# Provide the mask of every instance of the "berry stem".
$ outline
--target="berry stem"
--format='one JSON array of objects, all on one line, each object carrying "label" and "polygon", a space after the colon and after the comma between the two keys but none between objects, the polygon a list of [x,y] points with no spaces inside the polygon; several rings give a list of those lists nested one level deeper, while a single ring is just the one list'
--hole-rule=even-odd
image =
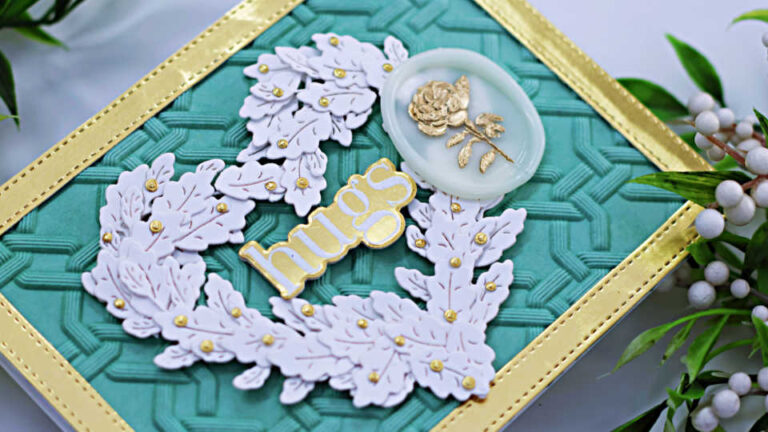
[{"label": "berry stem", "polygon": [[728,154],[742,166],[745,166],[745,160],[743,156],[735,150],[715,137],[711,135],[705,137],[712,143]]},{"label": "berry stem", "polygon": [[768,305],[768,295],[765,294],[759,291],[754,288],[750,287],[750,292],[752,295],[756,297],[765,304]]},{"label": "berry stem", "polygon": [[746,191],[750,189],[756,185],[761,181],[767,178],[768,178],[768,175],[758,175],[757,177],[743,184],[742,187],[743,190]]}]

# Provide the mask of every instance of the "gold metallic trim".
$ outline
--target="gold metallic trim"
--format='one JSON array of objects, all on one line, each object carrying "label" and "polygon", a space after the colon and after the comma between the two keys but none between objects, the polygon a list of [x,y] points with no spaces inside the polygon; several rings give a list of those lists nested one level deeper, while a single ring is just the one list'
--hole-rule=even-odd
[{"label": "gold metallic trim", "polygon": [[[35,161],[0,188],[0,235],[24,216],[147,120],[296,6],[302,0],[245,0],[204,32],[159,66],[111,104]],[[436,426],[434,430],[499,430],[640,300],[671,268],[686,256],[685,247],[696,238],[691,225],[700,207],[687,203],[633,253],[497,373],[488,399],[466,401]],[[474,0],[481,6],[662,170],[708,170],[712,168],[524,0]],[[0,307],[7,314],[0,314],[0,351],[76,430],[129,431],[130,427],[0,293]]]},{"label": "gold metallic trim", "polygon": [[[462,431],[467,430],[498,431],[536,397],[654,287],[657,282],[687,256],[686,248],[696,237],[695,231],[690,227],[701,208],[689,202],[680,209],[645,242],[502,368],[497,373],[486,400],[472,399],[463,403],[437,425],[432,431]],[[592,107],[662,171],[712,170],[711,166],[554,26],[524,0],[474,0]]]},{"label": "gold metallic trim", "polygon": [[[39,205],[84,169],[96,161],[115,145],[186,90],[199,81],[303,1],[301,0],[245,0],[234,8],[138,82],[109,105],[3,185],[0,191],[0,236],[30,211]],[[10,362],[76,431],[133,431],[121,417],[48,341],[0,294],[0,320],[0,351]]]}]

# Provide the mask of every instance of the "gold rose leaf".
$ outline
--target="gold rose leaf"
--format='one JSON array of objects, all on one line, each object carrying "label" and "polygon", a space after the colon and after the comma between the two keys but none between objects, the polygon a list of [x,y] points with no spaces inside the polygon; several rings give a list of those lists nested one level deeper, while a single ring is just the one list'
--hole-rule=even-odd
[{"label": "gold rose leaf", "polygon": [[492,164],[495,159],[496,155],[496,150],[492,150],[486,153],[481,157],[479,169],[484,174],[489,166]]},{"label": "gold rose leaf", "polygon": [[446,148],[450,148],[462,142],[465,138],[468,133],[467,131],[463,131],[452,136],[446,143]]},{"label": "gold rose leaf", "polygon": [[474,136],[467,143],[460,151],[458,155],[458,164],[460,168],[464,168],[468,163],[472,153],[472,145],[476,142],[482,141]]}]

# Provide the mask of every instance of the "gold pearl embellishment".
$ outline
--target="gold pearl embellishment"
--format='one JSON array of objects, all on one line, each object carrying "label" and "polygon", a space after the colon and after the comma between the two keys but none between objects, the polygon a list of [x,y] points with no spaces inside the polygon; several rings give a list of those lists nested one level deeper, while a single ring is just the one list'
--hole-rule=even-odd
[{"label": "gold pearl embellishment", "polygon": [[451,323],[455,321],[457,317],[457,313],[453,310],[451,309],[447,309],[444,313],[444,317],[447,322]]},{"label": "gold pearl embellishment", "polygon": [[273,335],[269,334],[265,334],[262,338],[261,340],[264,345],[269,346],[273,344],[275,340]]},{"label": "gold pearl embellishment", "polygon": [[461,266],[461,259],[457,257],[452,257],[449,262],[452,267],[457,268]]},{"label": "gold pearl embellishment", "polygon": [[154,220],[150,222],[149,227],[150,231],[153,233],[157,233],[163,230],[163,223],[158,220]]},{"label": "gold pearl embellishment", "polygon": [[439,372],[443,370],[443,364],[441,360],[435,359],[430,362],[430,369],[435,372]]},{"label": "gold pearl embellishment", "polygon": [[421,238],[417,239],[416,239],[414,243],[416,247],[420,248],[424,248],[426,245],[426,240]]},{"label": "gold pearl embellishment", "polygon": [[146,190],[153,192],[157,191],[158,187],[158,183],[156,179],[153,178],[151,179],[146,180],[145,185]]},{"label": "gold pearl embellishment", "polygon": [[108,243],[112,241],[113,240],[113,236],[112,233],[108,232],[105,232],[102,236],[102,241],[106,243]]},{"label": "gold pearl embellishment", "polygon": [[275,87],[272,92],[274,96],[279,97],[283,96],[284,93],[282,89],[278,87]]},{"label": "gold pearl embellishment", "polygon": [[404,346],[406,342],[405,337],[401,335],[394,338],[394,343],[398,346]]},{"label": "gold pearl embellishment", "polygon": [[329,43],[334,46],[337,46],[339,43],[339,39],[336,37],[332,37],[329,39]]},{"label": "gold pearl embellishment", "polygon": [[264,74],[270,71],[268,65],[264,64],[260,64],[258,68],[259,72],[263,73]]},{"label": "gold pearl embellishment", "polygon": [[234,307],[230,312],[231,316],[235,318],[240,318],[238,317],[242,316],[242,310],[238,307]]},{"label": "gold pearl embellishment", "polygon": [[309,185],[309,181],[304,177],[299,177],[296,181],[296,186],[301,189],[304,189],[308,187]]},{"label": "gold pearl embellishment", "polygon": [[124,308],[126,304],[124,300],[120,298],[118,298],[113,301],[114,308],[115,307],[118,309],[122,309]]},{"label": "gold pearl embellishment", "polygon": [[346,76],[346,72],[345,70],[340,68],[336,68],[335,70],[334,68],[333,75],[337,78],[343,78]]},{"label": "gold pearl embellishment", "polygon": [[461,205],[458,203],[454,203],[456,202],[452,203],[450,207],[452,212],[457,213],[461,211],[462,209]]},{"label": "gold pearl embellishment", "polygon": [[488,291],[495,291],[497,287],[496,283],[491,281],[490,281],[485,284],[485,289]]},{"label": "gold pearl embellishment", "polygon": [[366,329],[368,327],[368,323],[367,320],[363,319],[358,319],[357,322],[357,326],[362,329]]},{"label": "gold pearl embellishment", "polygon": [[475,379],[471,376],[467,376],[463,378],[462,383],[462,387],[468,390],[474,389],[475,385]]},{"label": "gold pearl embellishment", "polygon": [[174,318],[174,324],[178,327],[184,327],[188,324],[188,320],[187,316],[183,315],[179,315]]},{"label": "gold pearl embellishment", "polygon": [[225,213],[228,211],[228,207],[226,203],[222,202],[221,202],[216,205],[216,210],[220,213]]},{"label": "gold pearl embellishment", "polygon": [[304,316],[310,317],[314,315],[314,307],[310,304],[306,304],[301,307],[301,311]]},{"label": "gold pearl embellishment", "polygon": [[368,378],[372,383],[376,383],[379,381],[380,377],[380,375],[376,372],[374,371],[369,374]]},{"label": "gold pearl embellishment", "polygon": [[265,184],[265,188],[270,191],[274,191],[277,187],[277,186],[276,182],[272,181],[270,181]]},{"label": "gold pearl embellishment", "polygon": [[208,353],[212,352],[214,349],[214,345],[213,341],[206,339],[201,342],[200,347],[201,351]]},{"label": "gold pearl embellishment", "polygon": [[386,72],[390,72],[394,69],[392,64],[388,63],[384,63],[382,66],[382,69]]},{"label": "gold pearl embellishment", "polygon": [[280,139],[279,141],[278,139],[277,146],[280,148],[286,148],[288,145],[288,141],[285,139]]},{"label": "gold pearl embellishment", "polygon": [[474,239],[475,243],[480,244],[478,245],[483,245],[487,243],[488,238],[486,234],[482,232],[480,232],[475,235]]},{"label": "gold pearl embellishment", "polygon": [[325,107],[329,106],[329,99],[325,97],[321,97],[319,100],[319,105],[323,106],[321,107]]}]

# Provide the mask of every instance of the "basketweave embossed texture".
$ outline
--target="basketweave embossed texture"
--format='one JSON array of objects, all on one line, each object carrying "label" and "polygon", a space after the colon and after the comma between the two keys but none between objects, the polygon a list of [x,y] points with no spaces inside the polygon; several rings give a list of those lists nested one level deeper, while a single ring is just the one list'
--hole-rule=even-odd
[{"label": "basketweave embossed texture", "polygon": [[[231,379],[243,370],[239,363],[216,365],[199,364],[181,371],[161,371],[151,361],[168,343],[158,339],[140,340],[127,335],[99,303],[81,288],[80,274],[95,265],[99,236],[98,210],[104,203],[104,191],[123,171],[151,161],[163,152],[175,152],[177,176],[209,158],[222,158],[230,165],[251,137],[237,113],[252,81],[243,75],[242,69],[276,46],[307,46],[313,33],[331,31],[380,45],[388,34],[401,39],[412,54],[439,47],[456,47],[479,51],[509,72],[524,89],[541,115],[548,141],[544,159],[532,181],[509,195],[490,215],[509,207],[528,209],[526,229],[504,257],[515,261],[515,280],[509,297],[487,330],[488,342],[496,351],[495,368],[500,368],[642,242],[681,205],[674,195],[625,181],[656,169],[563,83],[499,25],[470,0],[409,0],[343,2],[336,0],[310,0],[295,9],[221,67],[132,134],[0,238],[0,290],[136,430],[246,431],[255,430],[427,430],[458,405],[453,399],[442,400],[419,388],[398,407],[354,409],[348,395],[321,384],[303,403],[284,407],[278,400],[283,378],[275,373],[261,390],[246,392],[232,388]],[[394,267],[404,266],[430,272],[429,262],[408,251],[403,238],[387,250],[356,249],[317,280],[309,283],[302,297],[323,304],[338,294],[366,296],[374,288],[408,296],[394,281]],[[326,206],[351,174],[363,172],[368,165],[384,156],[399,163],[397,152],[382,129],[378,107],[365,126],[356,131],[350,150],[331,143],[323,145],[329,158],[322,204]],[[238,244],[213,247],[204,256],[209,271],[221,274],[245,295],[248,304],[273,319],[267,299],[277,292],[255,271],[237,257]],[[288,204],[259,202],[249,217],[245,237],[266,246],[284,239],[291,228],[302,221]]]}]

